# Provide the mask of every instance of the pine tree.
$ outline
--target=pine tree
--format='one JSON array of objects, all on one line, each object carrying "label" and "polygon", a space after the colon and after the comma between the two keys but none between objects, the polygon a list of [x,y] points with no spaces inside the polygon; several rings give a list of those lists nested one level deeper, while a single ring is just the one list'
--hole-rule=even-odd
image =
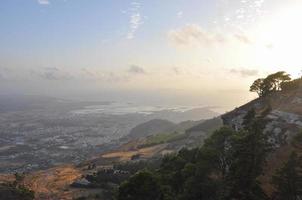
[{"label": "pine tree", "polygon": [[232,148],[232,163],[230,167],[227,179],[228,184],[230,188],[229,190],[229,194],[227,194],[226,199],[246,200],[256,200],[267,199],[267,197],[260,186],[258,179],[259,176],[263,174],[263,168],[265,164],[267,155],[270,150],[270,145],[268,142],[267,135],[263,132],[266,122],[261,118],[255,117],[256,113],[252,109],[246,116],[243,123],[244,129],[235,134],[231,144]]}]

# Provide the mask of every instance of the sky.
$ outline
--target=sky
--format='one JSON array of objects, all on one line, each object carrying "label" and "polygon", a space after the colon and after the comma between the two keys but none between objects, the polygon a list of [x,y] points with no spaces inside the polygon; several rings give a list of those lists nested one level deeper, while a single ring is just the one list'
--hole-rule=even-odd
[{"label": "sky", "polygon": [[228,109],[241,104],[255,97],[255,94],[249,93],[249,86],[255,79],[280,70],[288,71],[293,78],[301,76],[302,28],[300,24],[302,17],[302,0],[154,0],[150,1],[142,0],[1,0],[0,5],[0,94],[31,94],[90,100],[135,101],[148,104],[168,104],[221,106]]}]

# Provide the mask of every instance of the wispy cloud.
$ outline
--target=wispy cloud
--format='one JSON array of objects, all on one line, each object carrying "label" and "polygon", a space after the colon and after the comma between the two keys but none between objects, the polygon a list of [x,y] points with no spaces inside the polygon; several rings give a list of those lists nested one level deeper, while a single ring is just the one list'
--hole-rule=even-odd
[{"label": "wispy cloud", "polygon": [[49,5],[50,3],[50,1],[48,0],[37,0],[39,4],[44,5]]},{"label": "wispy cloud", "polygon": [[251,36],[243,31],[239,30],[237,30],[232,33],[230,32],[222,34],[218,31],[205,30],[204,28],[197,24],[189,24],[178,29],[174,29],[169,31],[167,35],[168,35],[168,39],[171,43],[177,47],[187,47],[185,46],[194,47],[208,47],[214,45],[220,45],[225,43],[229,43],[235,40],[243,44],[250,45],[254,44],[255,42]]},{"label": "wispy cloud", "polygon": [[131,11],[130,15],[129,26],[130,29],[127,35],[127,39],[131,39],[130,40],[134,38],[136,32],[140,26],[144,23],[143,18],[140,12],[141,4],[138,2],[132,2],[130,11]]},{"label": "wispy cloud", "polygon": [[5,67],[1,67],[0,65],[0,80],[6,80],[10,75],[10,69]]},{"label": "wispy cloud", "polygon": [[235,74],[237,74],[243,77],[257,76],[259,73],[259,71],[255,69],[249,69],[245,68],[237,69],[233,68],[235,69],[230,69],[229,72]]},{"label": "wispy cloud", "polygon": [[113,71],[101,71],[97,69],[84,68],[82,69],[81,70],[80,77],[85,79],[86,80],[91,80],[104,82],[109,83],[127,82],[130,80],[128,75],[124,73]]},{"label": "wispy cloud", "polygon": [[37,77],[43,80],[49,80],[53,81],[60,80],[69,80],[73,79],[73,76],[69,73],[59,69],[55,67],[48,67],[46,68],[42,68],[38,70],[32,70],[31,73],[32,76]]},{"label": "wispy cloud", "polygon": [[258,0],[254,1],[254,3],[255,7],[259,8],[262,7],[263,3],[264,5],[264,0]]}]

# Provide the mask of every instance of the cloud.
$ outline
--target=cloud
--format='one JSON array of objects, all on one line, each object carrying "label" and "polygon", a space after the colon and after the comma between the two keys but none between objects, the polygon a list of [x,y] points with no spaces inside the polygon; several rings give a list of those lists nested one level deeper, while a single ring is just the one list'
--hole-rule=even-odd
[{"label": "cloud", "polygon": [[182,18],[183,16],[183,11],[179,11],[177,14],[178,19],[179,18]]},{"label": "cloud", "polygon": [[7,74],[7,70],[9,69],[0,67],[0,80],[6,79]]},{"label": "cloud", "polygon": [[70,74],[59,69],[55,67],[49,67],[47,68],[43,68],[39,70],[31,70],[31,75],[39,78],[45,80],[52,80],[50,81],[59,80],[69,80],[73,78]]},{"label": "cloud", "polygon": [[130,29],[127,35],[127,39],[131,40],[132,39],[134,38],[135,34],[138,29],[144,22],[142,17],[139,11],[140,11],[141,4],[137,2],[132,2],[130,11],[131,11],[129,23]]},{"label": "cloud", "polygon": [[127,39],[133,39],[134,37],[134,35],[136,31],[142,23],[141,18],[141,17],[140,13],[135,13],[131,15],[130,24],[130,30],[127,35]]},{"label": "cloud", "polygon": [[172,70],[176,75],[179,75],[181,73],[179,68],[177,67],[173,67]]},{"label": "cloud", "polygon": [[141,67],[136,65],[131,65],[127,71],[129,72],[127,73],[138,74],[146,74],[145,70]]},{"label": "cloud", "polygon": [[251,40],[246,34],[242,33],[236,33],[238,34],[234,34],[234,37],[239,41],[245,44],[250,44],[253,42]]},{"label": "cloud", "polygon": [[168,39],[174,44],[180,46],[196,45],[201,45],[208,46],[212,44],[218,43],[222,43],[226,40],[223,36],[216,33],[208,32],[203,29],[203,28],[196,24],[189,24],[177,30],[170,30],[168,33]]},{"label": "cloud", "polygon": [[265,46],[267,49],[272,50],[274,47],[275,46],[271,43],[266,44]]},{"label": "cloud", "polygon": [[81,70],[81,74],[82,72],[85,76],[90,77],[94,77],[98,76],[98,73],[90,69],[86,68],[82,68]]},{"label": "cloud", "polygon": [[241,69],[230,69],[229,72],[235,74],[237,74],[243,77],[257,76],[259,73],[259,71],[255,69],[249,69],[243,68]]},{"label": "cloud", "polygon": [[112,83],[121,82],[127,82],[129,81],[129,77],[123,74],[113,73],[115,72],[111,72],[107,74],[106,73],[106,77],[105,75],[103,79],[104,80],[107,82],[114,82]]},{"label": "cloud", "polygon": [[42,5],[49,5],[50,4],[49,0],[38,0],[38,3]]}]

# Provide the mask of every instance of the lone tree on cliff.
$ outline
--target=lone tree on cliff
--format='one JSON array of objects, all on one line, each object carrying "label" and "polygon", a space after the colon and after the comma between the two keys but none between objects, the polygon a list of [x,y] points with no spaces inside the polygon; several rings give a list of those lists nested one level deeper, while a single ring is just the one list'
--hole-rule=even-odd
[{"label": "lone tree on cliff", "polygon": [[265,78],[260,78],[254,81],[252,85],[250,87],[250,91],[252,92],[256,92],[260,97],[265,96],[272,92],[276,91],[280,91],[282,87],[281,87],[283,83],[287,82],[291,80],[290,75],[283,71],[280,71],[273,74],[269,75]]}]

